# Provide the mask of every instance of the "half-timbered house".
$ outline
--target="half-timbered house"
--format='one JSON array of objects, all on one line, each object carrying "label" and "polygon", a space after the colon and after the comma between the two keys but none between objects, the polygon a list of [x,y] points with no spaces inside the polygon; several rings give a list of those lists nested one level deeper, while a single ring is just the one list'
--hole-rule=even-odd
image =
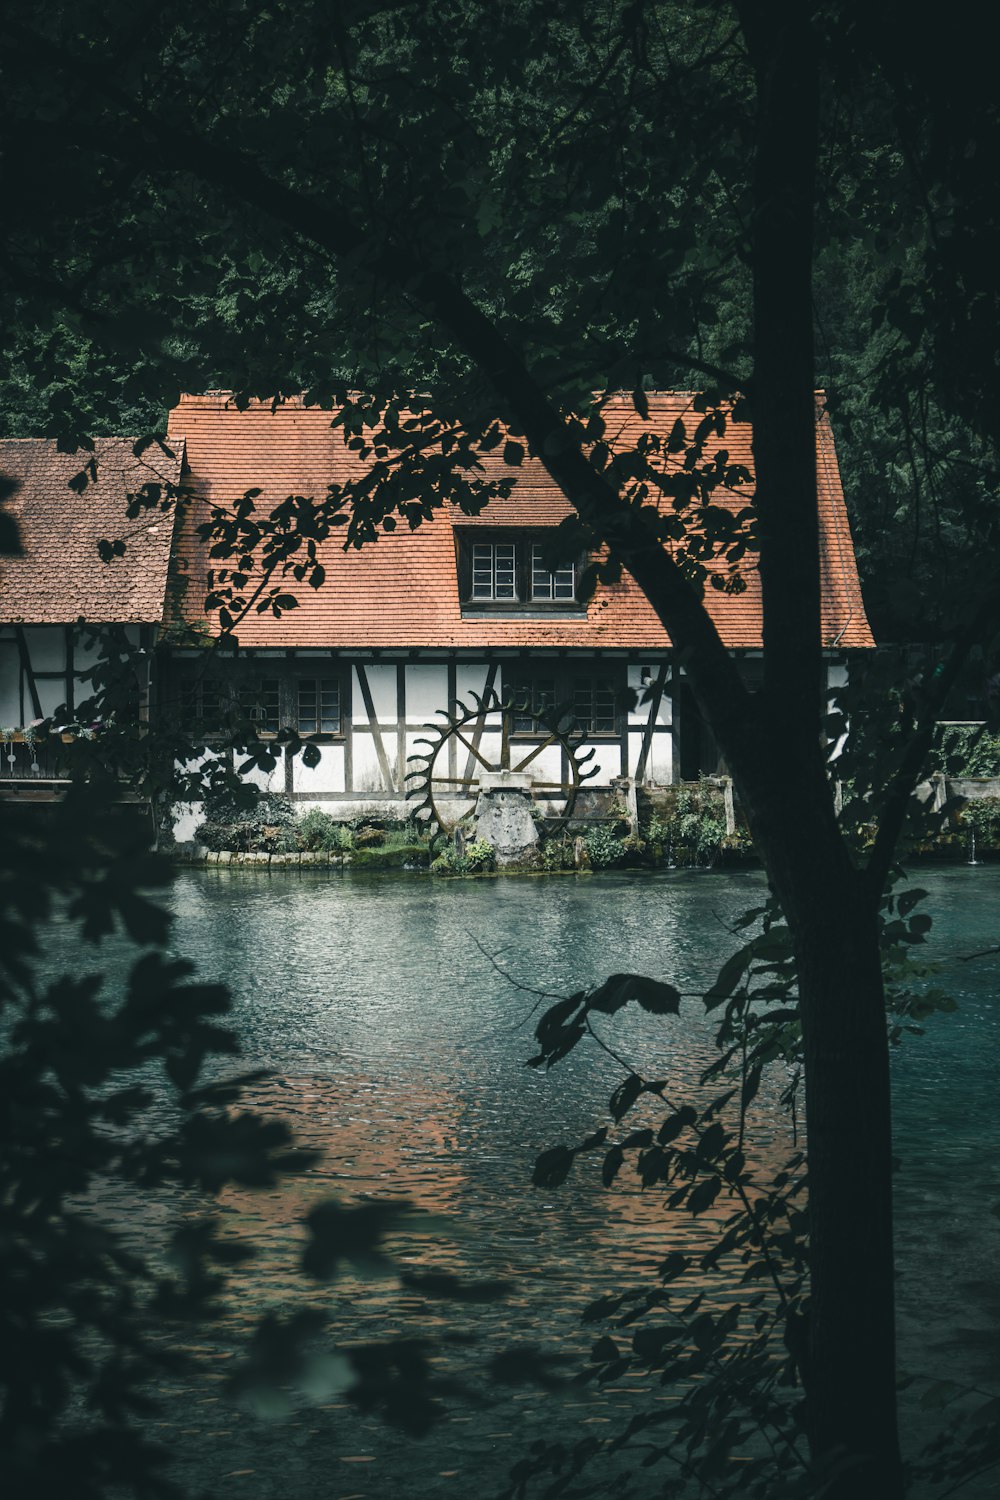
[{"label": "half-timbered house", "polygon": [[[269,779],[270,786],[348,816],[362,806],[402,807],[427,723],[437,721],[446,739],[433,769],[442,796],[460,796],[485,765],[527,763],[542,795],[555,799],[574,777],[565,744],[552,743],[538,714],[565,704],[579,753],[589,754],[594,787],[622,778],[661,784],[718,771],[718,755],[686,684],[684,669],[652,608],[628,573],[581,604],[577,588],[583,558],[552,564],[544,543],[572,508],[537,459],[509,468],[499,447],[481,458],[485,477],[512,481],[511,493],[472,517],[449,505],[412,531],[402,524],[358,550],[323,544],[324,586],[297,589],[298,607],[280,615],[252,610],[239,622],[236,658],[212,662],[201,647],[172,647],[163,677],[163,699],[180,712],[213,711],[225,697],[252,705],[263,734],[289,723],[322,746],[318,766],[288,756]],[[324,496],[330,483],[356,477],[361,463],[327,413],[294,401],[239,410],[224,393],[183,397],[170,416],[170,439],[185,451],[185,476],[194,498],[177,533],[173,562],[177,619],[200,625],[211,558],[196,531],[215,505],[230,506],[251,488],[261,492],[256,504],[262,510],[290,495]],[[831,677],[842,670],[848,652],[871,646],[830,425],[820,408],[817,429],[824,642]],[[760,578],[752,552],[740,564],[746,588],[738,594],[706,589],[706,602],[724,641],[752,680],[760,664],[761,634]],[[603,413],[611,440],[627,451],[644,432],[670,433],[679,419],[692,431],[699,421],[690,393],[650,393],[648,423],[625,395],[608,403]],[[749,424],[731,422],[724,438],[731,462],[752,469]],[[518,705],[507,716],[477,714],[476,696]],[[728,500],[745,506],[746,488]]]},{"label": "half-timbered house", "polygon": [[[321,751],[316,764],[283,752],[261,783],[346,818],[377,807],[386,815],[402,815],[428,758],[439,799],[461,799],[491,765],[524,766],[542,801],[560,801],[586,758],[592,788],[619,780],[660,785],[722,769],[670,639],[629,574],[580,601],[582,557],[555,559],[545,544],[572,508],[538,460],[507,466],[501,446],[482,456],[484,477],[509,483],[510,492],[473,516],[445,504],[413,531],[402,524],[359,549],[344,550],[335,536],[321,544],[324,585],[295,588],[299,606],[277,614],[250,609],[239,622],[235,642],[218,648],[218,617],[204,607],[213,560],[199,530],[215,506],[230,507],[253,489],[260,513],[290,496],[319,497],[364,469],[327,412],[295,400],[238,407],[225,393],[183,397],[170,415],[168,445],[135,453],[130,439],[99,439],[94,454],[61,454],[51,441],[9,441],[0,445],[0,468],[20,483],[11,508],[21,527],[25,555],[4,560],[0,572],[0,724],[14,761],[33,721],[74,715],[84,674],[101,648],[84,622],[122,630],[142,649],[134,709],[208,724],[226,714],[250,716],[264,739],[289,725]],[[824,647],[832,680],[851,653],[871,646],[830,426],[820,407],[817,430]],[[755,555],[741,560],[742,593],[706,589],[706,606],[750,681],[760,668],[761,602]],[[609,440],[625,451],[651,430],[664,435],[699,420],[689,393],[650,393],[648,421],[624,395],[604,407]],[[724,443],[731,463],[752,469],[749,425],[730,421]],[[134,505],[143,487],[154,502],[180,485],[189,497],[177,513]],[[752,484],[715,496],[715,503],[745,506]],[[553,737],[548,712],[558,708],[563,733]],[[125,541],[106,562],[99,543]]]},{"label": "half-timbered house", "polygon": [[[21,554],[0,559],[0,779],[40,789],[56,778],[52,744],[36,746],[33,726],[43,721],[58,726],[76,721],[81,704],[94,695],[88,675],[116,633],[138,653],[133,710],[142,719],[148,713],[155,646],[164,620],[175,514],[146,508],[130,519],[130,503],[144,491],[147,499],[166,501],[178,485],[183,461],[182,444],[169,453],[154,445],[137,457],[132,439],[98,438],[92,451],[61,452],[54,440],[0,440],[0,472],[18,485],[6,508],[19,527]],[[112,547],[112,562],[102,561],[101,542]],[[120,556],[113,547],[115,541],[126,543]]]}]

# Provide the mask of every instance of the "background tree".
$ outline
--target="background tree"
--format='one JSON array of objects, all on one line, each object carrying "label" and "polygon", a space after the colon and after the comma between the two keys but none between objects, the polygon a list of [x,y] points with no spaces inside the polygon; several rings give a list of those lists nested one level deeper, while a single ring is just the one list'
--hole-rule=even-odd
[{"label": "background tree", "polygon": [[[4,199],[12,406],[73,445],[126,410],[149,412],[151,426],[176,386],[341,403],[348,437],[371,447],[383,484],[253,520],[279,571],[303,536],[322,541],[338,513],[358,544],[399,517],[416,525],[449,497],[469,503],[468,461],[478,448],[503,440],[513,466],[526,446],[559,482],[579,521],[567,530],[566,547],[605,543],[608,571],[627,566],[648,596],[684,660],[697,701],[731,769],[790,932],[798,978],[809,1130],[809,1276],[813,1296],[798,1363],[807,1395],[808,1430],[819,1463],[848,1457],[829,1493],[898,1496],[902,1483],[894,1419],[889,1087],[877,913],[937,715],[972,646],[986,646],[996,630],[995,590],[975,580],[955,603],[934,584],[935,633],[953,644],[941,670],[916,693],[908,734],[894,742],[872,819],[878,822],[872,853],[861,859],[838,827],[824,750],[813,395],[815,311],[828,310],[846,273],[852,295],[826,323],[824,361],[858,384],[839,409],[873,434],[872,451],[900,453],[909,465],[908,509],[920,516],[913,476],[938,483],[937,518],[992,545],[992,290],[978,246],[996,230],[991,197],[971,162],[996,129],[995,111],[950,110],[958,70],[933,84],[924,58],[940,54],[895,5],[505,5],[502,13],[459,0],[345,7],[221,4],[57,7],[8,27]],[[650,449],[622,453],[590,393],[625,385],[643,411],[643,388],[693,382],[705,388],[700,421],[675,437],[686,463],[664,484]],[[760,690],[742,684],[702,605],[705,557],[722,552],[737,588],[739,556],[758,548],[764,607],[764,671]],[[738,527],[711,504],[724,478],[726,422],[753,417],[757,498]],[[398,420],[401,399],[414,389],[433,393],[415,429]],[[886,603],[904,625],[926,597]],[[985,463],[968,489],[959,476],[963,462]],[[938,499],[942,463],[949,477],[948,505]]]}]

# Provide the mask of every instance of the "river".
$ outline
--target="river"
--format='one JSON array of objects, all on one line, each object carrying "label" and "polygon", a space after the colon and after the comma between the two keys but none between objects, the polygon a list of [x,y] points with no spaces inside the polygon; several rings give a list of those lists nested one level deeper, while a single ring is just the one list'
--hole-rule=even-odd
[{"label": "river", "polygon": [[[324,1196],[405,1198],[443,1218],[446,1234],[402,1246],[414,1266],[512,1282],[509,1298],[480,1308],[429,1303],[379,1282],[351,1279],[319,1294],[341,1336],[355,1343],[393,1333],[443,1338],[442,1370],[457,1368],[471,1393],[488,1354],[511,1343],[533,1344],[581,1362],[601,1328],[580,1328],[579,1313],[596,1295],[652,1277],[664,1253],[707,1232],[701,1222],[666,1214],[661,1199],[623,1176],[611,1191],[599,1185],[599,1160],[585,1159],[564,1188],[542,1192],[529,1186],[535,1154],[605,1122],[607,1096],[623,1075],[610,1056],[583,1044],[548,1075],[527,1067],[537,989],[562,995],[621,969],[652,974],[691,992],[706,988],[733,943],[731,920],[764,892],[759,873],[462,880],[226,870],[180,873],[171,894],[175,951],[195,961],[202,976],[230,983],[245,1065],[271,1067],[275,1076],[255,1090],[253,1105],[291,1121],[301,1138],[324,1151],[321,1165],[278,1189],[221,1195],[229,1234],[253,1237],[264,1248],[205,1359],[237,1357],[239,1338],[265,1306],[288,1313],[304,1296],[295,1265],[304,1211]],[[1000,1299],[995,1282],[1000,1222],[988,1209],[1000,1201],[995,1073],[1000,1037],[997,957],[962,959],[996,943],[1000,867],[956,867],[920,874],[935,921],[926,953],[944,961],[944,981],[960,1005],[895,1050],[900,1361],[904,1370],[1000,1389]],[[500,1391],[483,1410],[455,1402],[450,1420],[417,1445],[320,1390],[291,1396],[279,1419],[230,1400],[221,1379],[173,1396],[158,1428],[180,1455],[182,1475],[215,1478],[219,1494],[333,1500],[497,1491],[511,1462],[538,1437],[612,1433],[639,1403],[670,1400],[649,1380],[629,1379],[597,1396],[575,1389],[541,1400],[524,1390]],[[631,1011],[608,1022],[607,1037],[645,1075],[668,1078],[673,1095],[693,1095],[714,1043],[699,1001],[665,1021]],[[788,1125],[776,1104],[777,1080],[764,1089],[753,1123],[753,1151],[760,1159],[787,1149]]]}]

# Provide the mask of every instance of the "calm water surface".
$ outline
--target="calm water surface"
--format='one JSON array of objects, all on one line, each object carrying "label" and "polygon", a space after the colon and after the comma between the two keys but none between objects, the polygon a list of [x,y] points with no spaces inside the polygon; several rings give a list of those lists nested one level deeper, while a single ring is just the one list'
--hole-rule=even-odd
[{"label": "calm water surface", "polygon": [[[599,1186],[599,1160],[584,1159],[564,1189],[540,1193],[528,1185],[536,1152],[603,1123],[608,1094],[623,1074],[608,1055],[584,1046],[547,1076],[527,1067],[537,989],[564,994],[621,969],[649,973],[692,991],[705,989],[731,947],[730,922],[764,891],[759,874],[436,881],[425,878],[217,871],[183,873],[174,887],[175,951],[195,961],[202,976],[230,983],[245,1063],[276,1070],[253,1102],[288,1119],[302,1138],[325,1152],[320,1167],[274,1192],[224,1194],[229,1233],[254,1236],[265,1248],[250,1285],[231,1309],[228,1346],[206,1351],[222,1358],[236,1348],[240,1328],[267,1305],[288,1311],[303,1295],[294,1266],[300,1218],[326,1195],[404,1197],[447,1218],[446,1239],[403,1243],[404,1259],[462,1275],[511,1278],[515,1293],[503,1304],[457,1311],[358,1280],[322,1294],[342,1336],[353,1342],[390,1332],[452,1334],[475,1341],[463,1353],[471,1383],[487,1352],[521,1341],[584,1358],[595,1332],[579,1327],[579,1312],[598,1294],[648,1278],[669,1248],[696,1243],[710,1226],[664,1214],[661,1199],[623,1181],[610,1193]],[[935,920],[929,951],[946,961],[946,981],[960,1008],[899,1049],[893,1059],[897,1129],[901,1360],[905,1368],[1000,1387],[1000,1302],[995,1283],[1000,1221],[986,1211],[1000,1199],[995,1081],[1000,1032],[996,958],[959,959],[996,943],[1000,868],[955,868],[921,875]],[[551,1434],[555,1408],[519,1391],[495,1403],[487,1420],[461,1412],[417,1448],[328,1400],[300,1398],[281,1424],[230,1407],[219,1388],[190,1392],[191,1411],[163,1425],[198,1474],[212,1470],[232,1495],[360,1496],[492,1492],[526,1441]],[[692,1098],[714,1045],[699,1002],[691,999],[675,1021],[628,1014],[608,1023],[607,1040],[643,1074],[669,1079],[673,1095]],[[597,1397],[575,1392],[559,1408],[563,1437],[612,1433],[637,1402],[671,1399],[636,1379]],[[752,1148],[758,1160],[777,1159],[789,1146],[787,1123],[775,1106],[776,1079],[754,1122]],[[165,1222],[189,1208],[164,1203],[157,1212]]]}]

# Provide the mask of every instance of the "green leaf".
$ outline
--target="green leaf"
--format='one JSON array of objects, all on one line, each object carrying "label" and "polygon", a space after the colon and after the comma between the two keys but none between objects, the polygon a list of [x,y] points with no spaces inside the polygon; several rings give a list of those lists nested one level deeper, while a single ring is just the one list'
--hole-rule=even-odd
[{"label": "green leaf", "polygon": [[897,908],[900,916],[904,917],[921,901],[927,897],[927,891],[920,888],[908,888],[899,895],[897,902]]},{"label": "green leaf", "polygon": [[687,1208],[695,1215],[703,1212],[713,1204],[721,1188],[721,1181],[719,1177],[713,1175],[696,1184],[687,1199]]},{"label": "green leaf", "polygon": [[673,425],[668,439],[667,448],[668,453],[675,453],[682,452],[686,445],[686,432],[683,420],[679,417]]},{"label": "green leaf", "polygon": [[609,977],[588,999],[588,1009],[611,1015],[632,1001],[637,1001],[642,1008],[654,1014],[678,1014],[681,995],[674,986],[639,975],[616,974]]},{"label": "green leaf", "polygon": [[734,953],[724,964],[711,988],[704,996],[704,1003],[706,1010],[711,1010],[730,997],[746,973],[754,956],[754,945],[750,944]]},{"label": "green leaf", "polygon": [[637,1074],[630,1074],[612,1093],[609,1103],[609,1109],[615,1121],[619,1122],[631,1108],[642,1093],[644,1088],[642,1079]]},{"label": "green leaf", "polygon": [[551,1188],[561,1185],[568,1176],[573,1164],[575,1153],[573,1149],[561,1144],[543,1152],[537,1157],[532,1174],[533,1186]]},{"label": "green leaf", "polygon": [[677,1138],[686,1129],[693,1125],[697,1119],[697,1112],[690,1106],[683,1106],[680,1110],[668,1117],[659,1128],[657,1139],[661,1145],[668,1144]]},{"label": "green leaf", "polygon": [[640,387],[636,387],[632,392],[632,399],[633,405],[636,411],[644,421],[649,421],[649,406],[648,399],[644,390]]},{"label": "green leaf", "polygon": [[605,1187],[611,1186],[624,1162],[624,1151],[620,1145],[614,1145],[608,1151],[602,1165],[602,1182]]},{"label": "green leaf", "polygon": [[716,1159],[724,1147],[727,1133],[721,1123],[715,1122],[699,1138],[697,1149],[697,1154],[703,1161],[712,1161]]}]

